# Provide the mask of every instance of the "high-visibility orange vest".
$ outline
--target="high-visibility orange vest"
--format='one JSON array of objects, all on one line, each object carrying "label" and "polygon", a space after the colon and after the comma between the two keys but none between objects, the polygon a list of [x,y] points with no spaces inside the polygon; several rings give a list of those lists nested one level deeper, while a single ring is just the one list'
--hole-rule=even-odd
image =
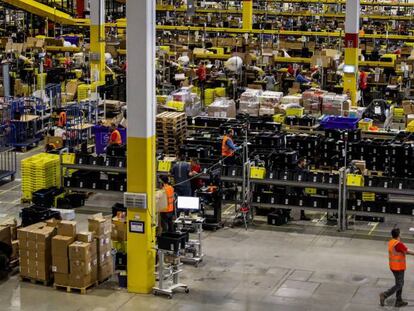
[{"label": "high-visibility orange vest", "polygon": [[232,156],[234,155],[234,151],[229,148],[227,144],[227,141],[232,139],[226,135],[223,137],[222,144],[222,156],[225,157]]},{"label": "high-visibility orange vest", "polygon": [[[114,144],[121,145],[122,143],[122,138],[120,133],[116,128],[111,134],[110,140],[112,144]],[[115,136],[115,138],[112,137]]]},{"label": "high-visibility orange vest", "polygon": [[167,213],[175,211],[174,210],[174,188],[170,185],[164,185],[164,189],[166,193],[167,197]]},{"label": "high-visibility orange vest", "polygon": [[389,265],[391,270],[394,271],[402,271],[406,270],[406,256],[404,253],[398,252],[395,250],[395,246],[399,243],[399,241],[395,239],[391,239],[388,244],[389,260]]},{"label": "high-visibility orange vest", "polygon": [[62,112],[59,114],[58,125],[60,127],[61,127],[65,126],[67,121],[67,117],[66,112]]}]

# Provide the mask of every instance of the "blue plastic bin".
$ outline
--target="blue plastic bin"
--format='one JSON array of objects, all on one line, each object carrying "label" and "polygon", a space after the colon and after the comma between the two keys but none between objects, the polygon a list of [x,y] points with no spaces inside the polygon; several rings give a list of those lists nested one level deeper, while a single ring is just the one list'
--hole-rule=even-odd
[{"label": "blue plastic bin", "polygon": [[349,130],[353,130],[357,128],[358,126],[359,118],[345,117],[331,116],[327,116],[321,121],[320,125],[325,129],[336,129]]}]

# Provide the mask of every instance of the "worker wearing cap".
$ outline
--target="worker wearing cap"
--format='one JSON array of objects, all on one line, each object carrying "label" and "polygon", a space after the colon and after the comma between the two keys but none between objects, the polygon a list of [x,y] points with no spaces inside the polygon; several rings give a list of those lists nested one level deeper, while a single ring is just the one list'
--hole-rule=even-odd
[{"label": "worker wearing cap", "polygon": [[167,204],[166,211],[164,212],[160,212],[160,216],[162,232],[173,232],[174,230],[173,220],[174,216],[174,209],[175,211],[174,204],[175,196],[174,188],[170,185],[168,176],[161,176],[160,178],[162,185],[167,197]]},{"label": "worker wearing cap", "polygon": [[229,129],[225,135],[223,136],[222,143],[222,155],[225,166],[226,165],[230,166],[235,164],[235,153],[239,148],[235,145],[233,141],[234,131],[233,129]]},{"label": "worker wearing cap", "polygon": [[385,300],[389,297],[396,293],[396,298],[395,307],[402,307],[407,305],[408,303],[402,300],[402,292],[404,284],[404,276],[406,268],[406,255],[414,255],[414,252],[408,249],[405,244],[401,242],[400,233],[400,228],[395,228],[391,231],[392,239],[388,243],[389,265],[390,269],[394,275],[395,281],[395,285],[388,290],[380,294],[380,305],[383,306],[385,305]]},{"label": "worker wearing cap", "polygon": [[111,123],[110,131],[111,131],[110,139],[109,141],[109,145],[122,145],[122,139],[121,135],[119,131],[114,123]]}]

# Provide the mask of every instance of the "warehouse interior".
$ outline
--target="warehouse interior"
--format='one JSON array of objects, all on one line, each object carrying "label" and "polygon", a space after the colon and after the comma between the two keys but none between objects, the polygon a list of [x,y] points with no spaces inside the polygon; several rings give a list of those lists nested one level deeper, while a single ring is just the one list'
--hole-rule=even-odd
[{"label": "warehouse interior", "polygon": [[411,248],[414,241],[414,38],[413,3],[409,0],[221,0],[0,0],[0,289],[1,310],[125,311],[130,310],[346,310],[353,311],[414,309],[414,278],[410,272],[413,262]]}]

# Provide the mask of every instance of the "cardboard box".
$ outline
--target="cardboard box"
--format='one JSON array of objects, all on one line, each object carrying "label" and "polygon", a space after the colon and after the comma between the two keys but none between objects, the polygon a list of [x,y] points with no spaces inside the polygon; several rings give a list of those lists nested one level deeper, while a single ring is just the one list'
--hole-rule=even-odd
[{"label": "cardboard box", "polygon": [[43,225],[45,226],[33,230],[28,233],[28,240],[30,241],[34,241],[38,243],[46,243],[46,244],[51,242],[51,238],[55,235],[56,231],[55,228],[46,226],[46,224]]},{"label": "cardboard box", "polygon": [[69,283],[71,287],[78,288],[82,288],[87,287],[93,284],[97,281],[97,268],[93,269],[92,268],[92,272],[86,275],[77,274],[72,272],[69,276]]},{"label": "cardboard box", "polygon": [[414,113],[414,102],[410,100],[406,100],[402,101],[402,106],[405,115],[412,114]]},{"label": "cardboard box", "polygon": [[115,216],[112,220],[112,227],[111,238],[112,240],[122,242],[127,240],[127,225],[125,221],[121,220],[120,220],[116,217]]},{"label": "cardboard box", "polygon": [[113,271],[114,269],[112,260],[110,260],[105,263],[105,264],[98,267],[98,281],[101,282],[105,281],[107,279],[113,275]]},{"label": "cardboard box", "polygon": [[96,257],[97,252],[97,248],[96,243],[89,243],[81,242],[77,241],[69,245],[69,257],[71,261],[73,260],[86,261],[90,261],[95,257]]},{"label": "cardboard box", "polygon": [[67,236],[75,238],[76,236],[76,222],[74,221],[62,221],[58,224],[57,229],[57,233],[58,235]]},{"label": "cardboard box", "polygon": [[53,256],[52,259],[52,272],[57,273],[64,274],[68,274],[70,270],[69,269],[69,258],[67,257],[57,257]]},{"label": "cardboard box", "polygon": [[75,238],[68,236],[57,235],[53,237],[52,242],[52,256],[57,257],[68,257],[68,249],[69,245],[73,243]]},{"label": "cardboard box", "polygon": [[98,264],[96,258],[95,258],[90,261],[80,261],[76,260],[74,261],[70,261],[70,272],[77,275],[86,275],[91,273],[93,269],[97,269]]},{"label": "cardboard box", "polygon": [[20,241],[24,241],[28,240],[28,236],[30,232],[34,230],[42,227],[46,225],[46,223],[42,222],[28,226],[24,228],[21,228],[17,230],[17,239]]},{"label": "cardboard box", "polygon": [[17,222],[16,218],[12,217],[10,217],[5,219],[0,222],[0,226],[9,226],[11,231],[12,240],[17,240]]},{"label": "cardboard box", "polygon": [[12,240],[12,253],[11,258],[14,259],[18,258],[19,256],[19,242],[18,240],[14,240],[13,242]]},{"label": "cardboard box", "polygon": [[69,284],[69,274],[63,273],[54,273],[54,280],[55,284],[66,286],[70,285]]},{"label": "cardboard box", "polygon": [[44,242],[38,242],[31,240],[29,240],[21,247],[32,251],[41,252],[49,251],[50,253],[51,246],[50,248],[50,243]]},{"label": "cardboard box", "polygon": [[111,222],[111,218],[107,217],[103,217],[101,213],[94,215],[90,218],[88,220],[88,230],[94,234],[96,236],[101,236],[106,235],[111,233],[112,224]]},{"label": "cardboard box", "polygon": [[77,234],[76,240],[81,242],[90,243],[93,241],[93,232],[82,232]]},{"label": "cardboard box", "polygon": [[12,235],[10,226],[5,226],[1,225],[0,228],[0,242],[2,242],[6,244],[11,246],[12,244]]}]

